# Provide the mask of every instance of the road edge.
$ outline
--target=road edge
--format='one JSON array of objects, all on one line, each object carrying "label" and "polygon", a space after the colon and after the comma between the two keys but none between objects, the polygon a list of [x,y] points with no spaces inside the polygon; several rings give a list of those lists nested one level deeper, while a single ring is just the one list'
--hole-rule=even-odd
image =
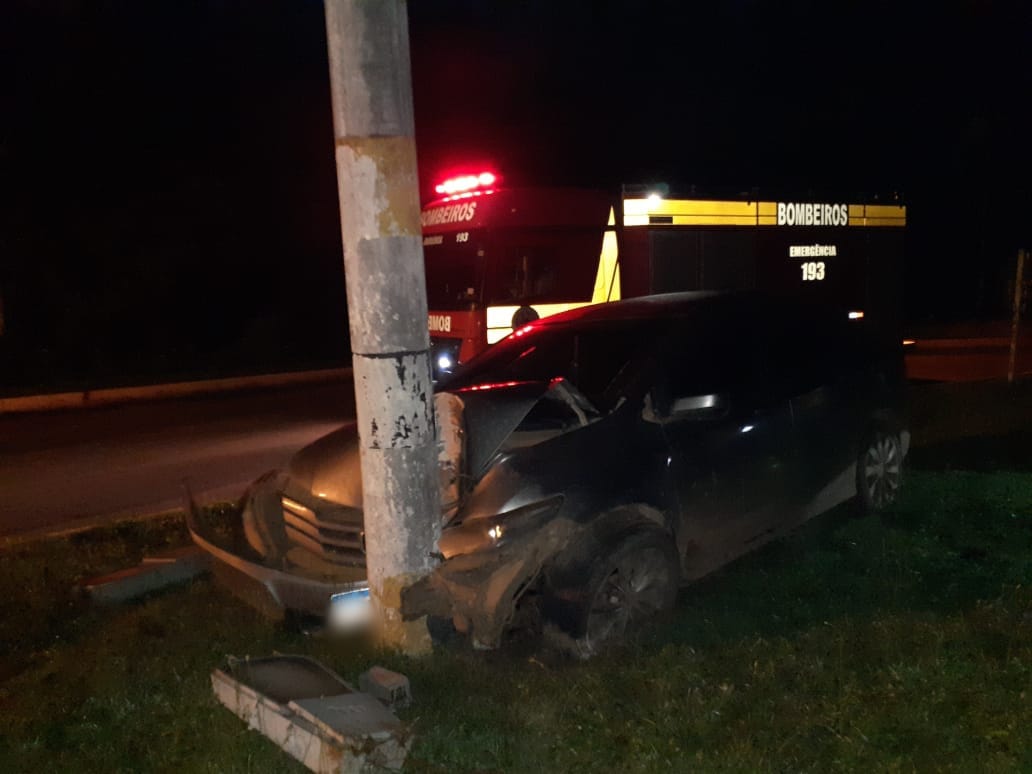
[{"label": "road edge", "polygon": [[0,536],[0,551],[17,548],[29,544],[54,540],[66,540],[81,534],[95,530],[116,529],[123,525],[166,519],[170,521],[179,520],[186,522],[185,512],[182,506],[153,512],[118,516],[113,518],[107,517],[90,517],[70,523],[66,522],[60,527],[41,528],[18,533]]},{"label": "road edge", "polygon": [[348,367],[217,379],[58,393],[41,395],[0,398],[0,415],[65,410],[75,410],[128,403],[253,390],[348,380],[352,377],[352,369]]}]

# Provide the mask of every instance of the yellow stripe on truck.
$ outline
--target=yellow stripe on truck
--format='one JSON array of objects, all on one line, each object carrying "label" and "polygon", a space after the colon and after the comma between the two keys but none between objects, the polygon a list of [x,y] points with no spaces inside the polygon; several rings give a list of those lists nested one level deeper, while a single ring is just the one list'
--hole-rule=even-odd
[{"label": "yellow stripe on truck", "polygon": [[872,226],[902,227],[906,225],[906,206],[882,205],[811,203],[804,205],[809,208],[821,207],[823,212],[831,212],[833,207],[848,213],[848,223],[839,223],[838,214],[833,222],[794,223],[790,220],[786,223],[778,223],[778,202],[764,201],[751,202],[691,199],[666,199],[655,197],[624,200],[624,225],[628,227],[652,225],[683,226],[829,226],[833,227]]},{"label": "yellow stripe on truck", "polygon": [[598,269],[592,296],[591,303],[602,303],[621,299],[620,277],[619,279],[618,243],[615,228],[615,211],[611,208],[607,225],[608,227],[604,234]]}]

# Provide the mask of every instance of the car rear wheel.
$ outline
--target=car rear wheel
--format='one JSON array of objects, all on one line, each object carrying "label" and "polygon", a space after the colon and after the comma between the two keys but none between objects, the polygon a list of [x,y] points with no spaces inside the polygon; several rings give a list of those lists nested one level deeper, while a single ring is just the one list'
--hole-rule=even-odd
[{"label": "car rear wheel", "polygon": [[679,560],[671,537],[660,530],[648,529],[628,535],[612,550],[595,561],[584,591],[578,637],[574,638],[574,652],[580,658],[589,658],[622,639],[646,620],[671,609],[675,604],[679,580]]},{"label": "car rear wheel", "polygon": [[861,509],[864,514],[881,512],[891,507],[896,503],[902,482],[903,470],[903,451],[899,434],[877,431],[870,435],[858,459],[857,466],[857,482],[858,496]]}]

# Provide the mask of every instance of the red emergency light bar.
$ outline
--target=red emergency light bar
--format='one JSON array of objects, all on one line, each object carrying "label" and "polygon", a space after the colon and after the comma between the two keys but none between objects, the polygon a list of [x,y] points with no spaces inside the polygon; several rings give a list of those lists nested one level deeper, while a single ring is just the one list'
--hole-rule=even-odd
[{"label": "red emergency light bar", "polygon": [[477,175],[466,175],[448,179],[435,186],[436,193],[450,195],[461,194],[483,188],[488,188],[494,185],[498,177],[492,172],[482,172]]}]

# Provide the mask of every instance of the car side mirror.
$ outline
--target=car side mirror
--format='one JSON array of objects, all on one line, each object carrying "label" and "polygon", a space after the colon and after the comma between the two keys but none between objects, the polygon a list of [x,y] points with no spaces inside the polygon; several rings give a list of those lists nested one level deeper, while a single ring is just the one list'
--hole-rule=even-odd
[{"label": "car side mirror", "polygon": [[706,416],[721,415],[726,409],[728,404],[727,395],[715,393],[682,397],[674,400],[670,407],[669,413],[670,417],[685,416]]},{"label": "car side mirror", "polygon": [[702,420],[719,418],[725,415],[729,406],[729,399],[727,395],[722,393],[705,394],[680,397],[668,402],[656,400],[652,395],[646,395],[643,417],[647,421],[662,423],[685,420]]}]

